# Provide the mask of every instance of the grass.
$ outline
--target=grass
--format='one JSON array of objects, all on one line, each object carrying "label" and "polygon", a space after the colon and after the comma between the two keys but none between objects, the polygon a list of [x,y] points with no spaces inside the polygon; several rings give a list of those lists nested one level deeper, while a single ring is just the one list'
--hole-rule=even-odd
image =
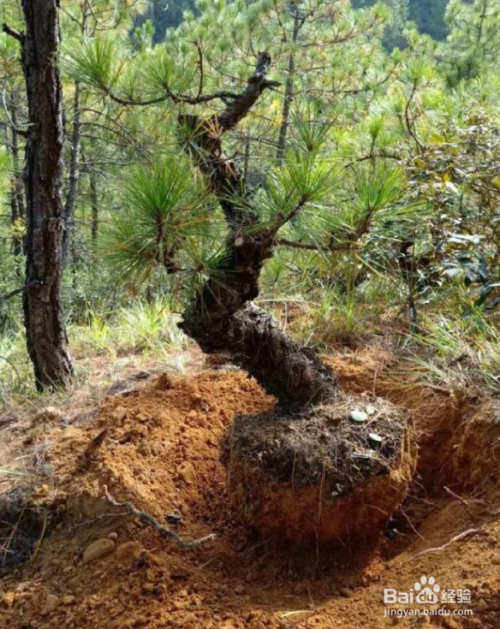
[{"label": "grass", "polygon": [[424,356],[419,352],[413,352],[409,361],[418,369],[420,377],[424,380],[453,388],[465,389],[473,384],[488,388],[494,394],[500,394],[500,332],[495,321],[478,312],[468,317],[458,317],[430,315],[423,320],[420,333],[412,338],[418,347],[424,349]]},{"label": "grass", "polygon": [[387,313],[386,296],[388,291],[394,290],[386,283],[374,278],[365,283],[358,289],[342,289],[333,287],[325,287],[313,294],[308,295],[302,302],[302,308],[303,314],[294,319],[290,326],[290,331],[298,341],[305,345],[316,347],[321,350],[328,350],[330,346],[345,345],[356,345],[367,340],[371,336],[377,333]]},{"label": "grass", "polygon": [[[31,366],[26,353],[23,331],[20,327],[0,337],[0,404],[7,405],[11,402],[24,407],[27,413],[49,404],[59,407],[75,404],[77,399],[98,399],[109,385],[135,371],[152,368],[185,373],[192,362],[192,356],[188,350],[193,347],[178,327],[179,316],[168,298],[148,303],[136,301],[111,313],[92,313],[86,325],[69,325],[70,352],[75,362],[77,378],[71,391],[39,395],[35,390]],[[327,287],[290,297],[270,296],[259,301],[263,307],[273,309],[281,327],[300,343],[325,352],[340,346],[358,346],[369,341],[374,334],[399,336],[402,328],[394,325],[400,310],[387,308],[387,303],[398,303],[392,297],[393,285],[373,277],[354,290]],[[411,370],[423,381],[455,389],[477,384],[495,394],[500,393],[500,333],[496,322],[478,313],[466,318],[436,314],[437,309],[431,308],[430,313],[422,317],[419,334],[407,337],[406,350]]]},{"label": "grass", "polygon": [[[139,370],[143,366],[152,362],[160,366],[182,372],[186,366],[182,352],[188,348],[187,339],[177,326],[179,318],[168,300],[159,300],[150,304],[133,301],[128,308],[121,308],[112,313],[92,313],[86,325],[68,325],[68,334],[71,353],[76,365],[76,381],[73,392],[59,394],[62,404],[74,391],[91,383],[111,383],[119,377],[120,372],[129,367]],[[23,330],[17,329],[0,336],[0,404],[6,404],[13,399],[38,406],[48,402],[57,403],[57,394],[37,394],[33,383],[32,368],[27,355]]]},{"label": "grass", "polygon": [[187,348],[187,340],[178,327],[179,316],[174,313],[169,301],[160,300],[150,304],[137,301],[133,302],[129,308],[121,308],[114,313],[108,314],[93,313],[87,326],[70,326],[68,332],[73,352],[85,355],[91,354],[104,355],[114,359],[117,355],[137,352],[162,356],[165,348],[181,350]]}]

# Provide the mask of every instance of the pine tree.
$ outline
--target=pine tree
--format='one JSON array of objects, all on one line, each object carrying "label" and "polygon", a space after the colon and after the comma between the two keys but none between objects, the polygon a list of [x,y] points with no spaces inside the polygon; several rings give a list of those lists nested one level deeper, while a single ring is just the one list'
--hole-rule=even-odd
[{"label": "pine tree", "polygon": [[500,53],[500,7],[496,0],[475,0],[471,3],[460,0],[451,0],[447,10],[446,19],[450,30],[450,34],[446,43],[441,48],[440,52],[444,61],[448,64],[447,73],[449,83],[453,85],[463,79],[467,80],[476,77],[495,63]]}]

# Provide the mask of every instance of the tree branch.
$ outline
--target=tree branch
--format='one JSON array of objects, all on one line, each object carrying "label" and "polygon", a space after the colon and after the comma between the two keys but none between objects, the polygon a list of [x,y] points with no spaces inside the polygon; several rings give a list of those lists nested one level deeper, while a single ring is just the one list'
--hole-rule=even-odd
[{"label": "tree branch", "polygon": [[2,31],[8,35],[19,41],[21,45],[24,45],[24,34],[21,33],[10,27],[5,23],[3,23],[2,27]]},{"label": "tree branch", "polygon": [[226,109],[226,110],[217,116],[217,121],[223,131],[227,131],[233,129],[249,112],[263,92],[267,89],[274,89],[281,84],[276,81],[268,81],[267,76],[271,62],[271,56],[266,52],[260,52],[256,68],[253,74],[248,81],[245,89]]},{"label": "tree branch", "polygon": [[0,304],[3,303],[19,294],[24,293],[28,289],[42,284],[42,282],[36,280],[32,280],[24,285],[7,293],[0,297]]}]

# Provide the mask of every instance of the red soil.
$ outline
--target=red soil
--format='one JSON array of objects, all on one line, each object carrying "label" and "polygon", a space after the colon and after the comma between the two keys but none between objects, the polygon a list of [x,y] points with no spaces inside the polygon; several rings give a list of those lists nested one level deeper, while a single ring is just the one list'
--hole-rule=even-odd
[{"label": "red soil", "polygon": [[[48,443],[48,459],[54,474],[36,493],[37,501],[60,505],[60,523],[45,538],[30,561],[1,582],[0,621],[1,629],[122,629],[128,627],[210,629],[291,629],[376,629],[388,626],[417,627],[429,624],[455,629],[463,627],[494,629],[500,628],[500,520],[498,479],[500,475],[500,413],[493,401],[473,400],[421,387],[394,373],[391,355],[371,350],[332,360],[342,385],[349,392],[371,391],[412,411],[420,436],[419,476],[394,526],[398,533],[361,547],[325,551],[281,545],[258,538],[240,522],[226,495],[226,471],[220,460],[220,440],[236,413],[256,413],[273,405],[254,382],[240,372],[210,372],[172,381],[164,375],[131,394],[107,398],[97,412],[74,418],[68,425],[48,422],[31,432],[26,448]],[[383,588],[408,591],[423,575],[434,576],[443,589],[471,588],[473,617],[446,617],[393,619],[384,617]],[[115,517],[117,510],[104,499],[104,485],[118,501],[127,500],[163,523],[165,514],[183,515],[177,531],[188,540],[215,533],[216,539],[195,549],[182,549],[148,525],[128,515]],[[82,554],[93,541],[106,538],[113,540],[107,555],[84,564]],[[418,554],[448,544],[444,549]]]}]

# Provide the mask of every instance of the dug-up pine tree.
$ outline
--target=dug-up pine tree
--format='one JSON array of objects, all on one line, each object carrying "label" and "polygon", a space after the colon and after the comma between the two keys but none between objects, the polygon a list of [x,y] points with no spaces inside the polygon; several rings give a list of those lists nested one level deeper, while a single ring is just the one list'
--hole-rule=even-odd
[{"label": "dug-up pine tree", "polygon": [[[234,364],[246,371],[277,401],[273,412],[251,417],[237,417],[228,437],[228,475],[231,495],[250,523],[265,532],[276,532],[298,542],[310,539],[324,543],[377,535],[406,495],[415,465],[407,417],[383,400],[367,396],[353,397],[342,392],[329,365],[309,348],[300,346],[280,330],[271,315],[257,306],[260,274],[277,247],[286,246],[286,229],[290,224],[322,213],[338,176],[331,161],[323,158],[330,127],[319,114],[293,118],[294,134],[286,148],[278,142],[279,162],[260,189],[248,185],[252,169],[250,160],[243,168],[225,144],[266,97],[291,99],[296,86],[289,79],[300,60],[296,40],[282,58],[283,64],[274,67],[270,52],[253,52],[243,60],[248,75],[237,88],[225,89],[220,76],[207,93],[203,47],[198,45],[185,68],[195,68],[193,84],[185,84],[192,72],[176,73],[174,56],[157,47],[141,68],[131,64],[139,73],[133,82],[128,75],[121,87],[113,69],[117,64],[125,75],[124,62],[114,63],[108,41],[89,41],[71,56],[72,69],[80,82],[101,90],[113,101],[127,107],[151,105],[152,116],[161,107],[171,110],[172,139],[178,149],[131,173],[123,198],[127,211],[119,215],[106,237],[106,255],[122,277],[137,284],[145,280],[155,266],[186,284],[186,306],[179,327],[208,354],[226,353]],[[387,184],[398,176],[387,172],[366,197],[365,216],[392,203]],[[319,26],[331,35],[335,12],[326,1]],[[278,3],[284,9],[280,21],[297,30],[297,8]],[[290,116],[289,102],[285,102],[284,114]],[[277,133],[282,142],[285,134],[278,127]],[[297,54],[290,65],[290,53]]]}]

